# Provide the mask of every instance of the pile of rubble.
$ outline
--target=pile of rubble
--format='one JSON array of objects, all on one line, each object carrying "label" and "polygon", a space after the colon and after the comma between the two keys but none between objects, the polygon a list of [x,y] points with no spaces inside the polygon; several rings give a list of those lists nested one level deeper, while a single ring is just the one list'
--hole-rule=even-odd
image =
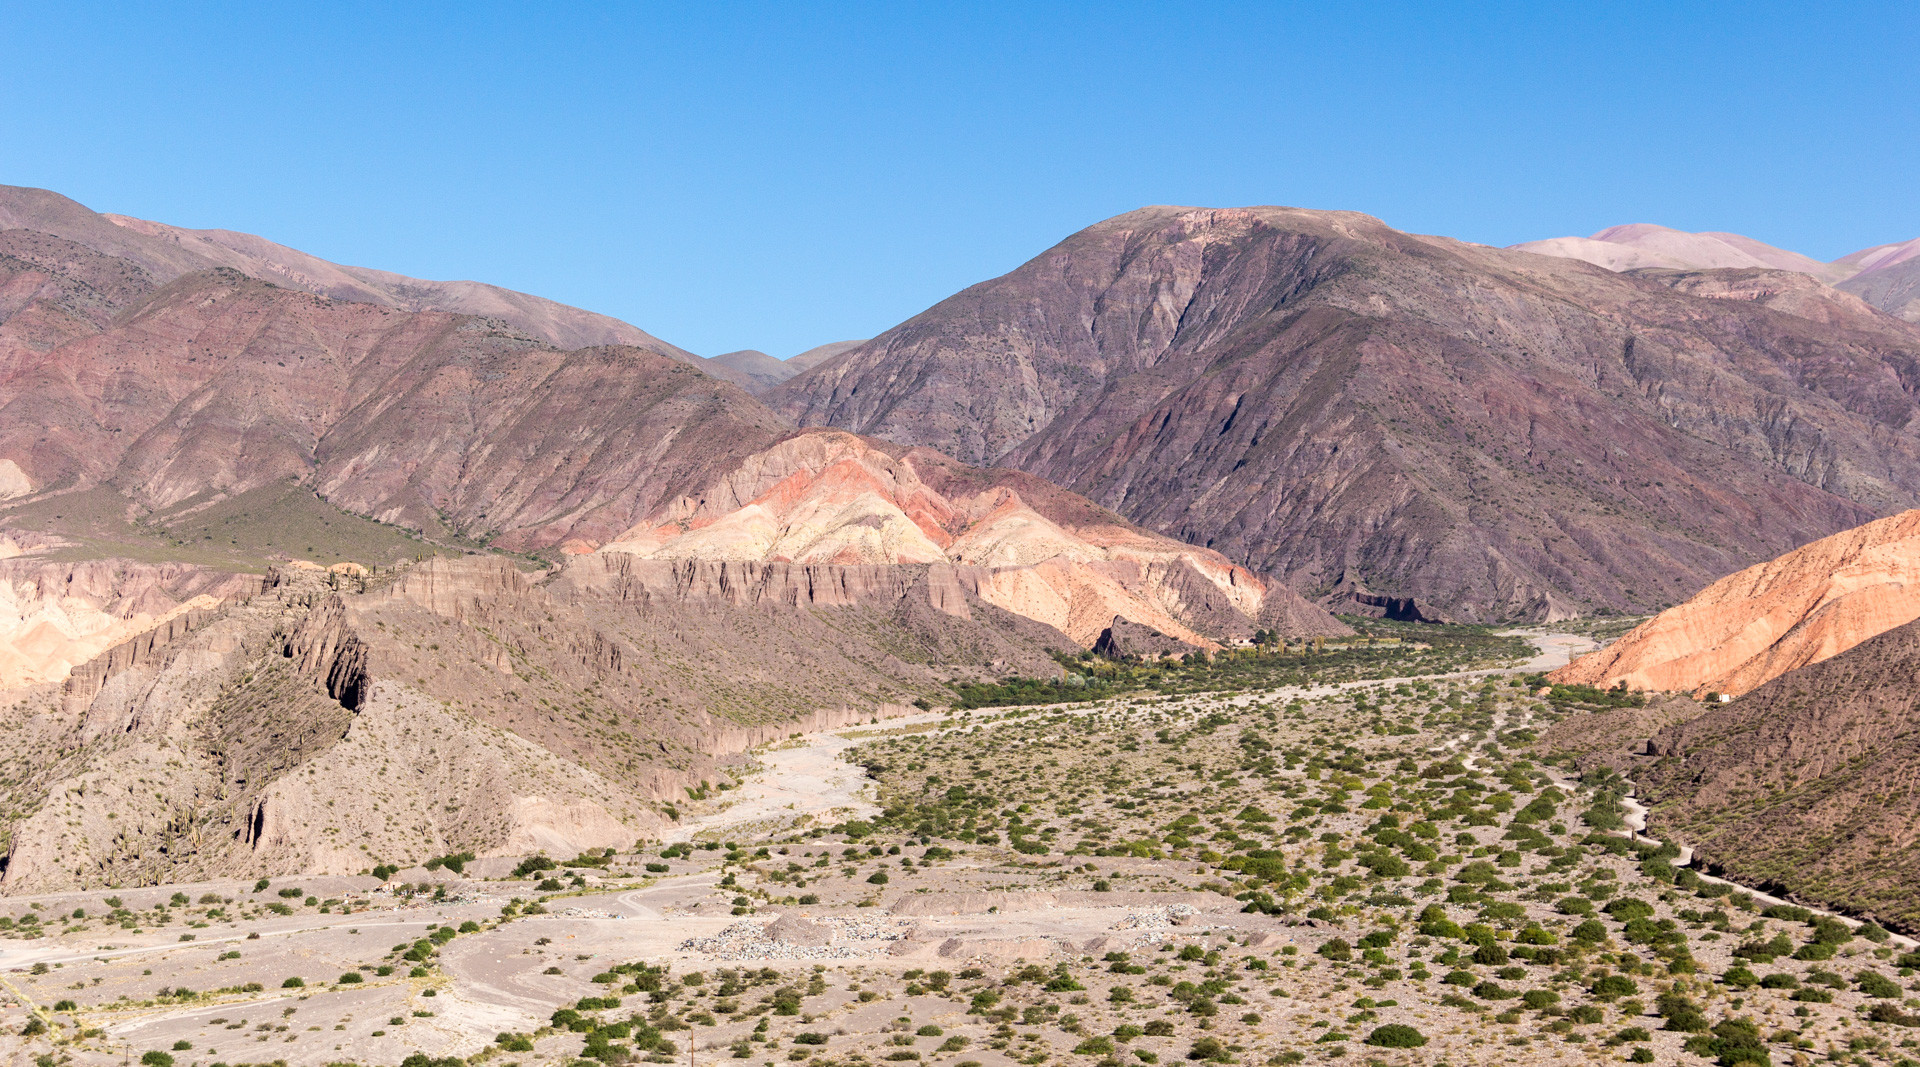
[{"label": "pile of rubble", "polygon": [[814,960],[864,958],[878,954],[893,943],[908,937],[915,924],[897,919],[833,918],[814,920],[789,913],[766,925],[749,921],[732,924],[713,937],[687,939],[678,947],[725,961],[772,959]]}]

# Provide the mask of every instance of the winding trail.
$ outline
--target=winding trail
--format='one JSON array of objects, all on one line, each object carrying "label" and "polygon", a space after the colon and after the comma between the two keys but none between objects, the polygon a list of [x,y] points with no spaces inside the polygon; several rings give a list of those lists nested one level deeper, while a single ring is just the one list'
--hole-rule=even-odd
[{"label": "winding trail", "polygon": [[[1596,645],[1588,639],[1584,648],[1558,643],[1550,648],[1548,640],[1575,635],[1536,635],[1523,631],[1513,631],[1533,639],[1543,653],[1522,670],[1549,670],[1566,663],[1569,655],[1592,650]],[[1855,922],[1851,917],[1826,909],[1781,898],[1752,887],[1705,873],[1696,868],[1695,872],[1703,882],[1728,886],[1750,895],[1762,904],[1801,907],[1815,915]],[[1623,819],[1633,839],[1652,843],[1661,841],[1647,833],[1650,810],[1636,795],[1636,788],[1629,782],[1628,792],[1622,797]],[[1561,788],[1571,792],[1580,789],[1579,783],[1558,767],[1541,764],[1541,770]],[[1693,867],[1695,858],[1692,846],[1674,842],[1680,854],[1669,861],[1674,867]],[[1891,943],[1910,948],[1920,947],[1920,940],[1890,932]],[[1505,713],[1495,714],[1494,732],[1498,732],[1504,723]],[[1560,655],[1559,661],[1547,666],[1533,666],[1551,660]],[[1520,720],[1523,727],[1532,720],[1530,715]]]}]

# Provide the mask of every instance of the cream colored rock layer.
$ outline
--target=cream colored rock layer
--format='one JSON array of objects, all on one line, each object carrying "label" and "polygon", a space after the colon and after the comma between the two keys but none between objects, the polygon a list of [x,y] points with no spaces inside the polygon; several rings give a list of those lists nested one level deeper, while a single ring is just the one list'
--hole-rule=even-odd
[{"label": "cream colored rock layer", "polygon": [[1266,591],[1262,581],[1213,552],[1112,524],[1069,530],[1038,512],[1009,487],[995,487],[971,496],[950,499],[925,484],[909,458],[886,454],[852,433],[820,432],[796,436],[750,458],[695,498],[683,498],[658,519],[638,524],[598,550],[654,558],[840,564],[957,564],[994,570],[978,593],[997,607],[1052,625],[1089,646],[1117,615],[1205,648],[1214,644],[1181,622],[1162,578],[1171,567],[1185,562],[1250,618],[1257,615]]},{"label": "cream colored rock layer", "polygon": [[211,609],[219,605],[219,599],[205,594],[158,612],[139,610],[123,616],[115,613],[111,605],[102,607],[85,598],[65,595],[32,582],[0,582],[0,690],[55,681],[65,678],[73,666],[83,663],[117,645],[189,611]]},{"label": "cream colored rock layer", "polygon": [[1575,661],[1550,676],[1557,681],[1608,687],[1624,682],[1630,689],[1742,694],[1791,670],[1835,656],[1868,639],[1920,617],[1920,510],[1912,510],[1810,543],[1788,554],[1720,579],[1689,600],[1647,621],[1606,649]]}]

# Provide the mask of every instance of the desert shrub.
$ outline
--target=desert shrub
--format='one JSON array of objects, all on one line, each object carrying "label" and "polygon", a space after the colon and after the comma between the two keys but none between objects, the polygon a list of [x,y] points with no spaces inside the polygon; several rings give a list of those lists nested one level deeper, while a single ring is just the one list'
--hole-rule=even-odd
[{"label": "desert shrub", "polygon": [[1609,974],[1596,979],[1590,987],[1590,992],[1597,998],[1608,1000],[1637,994],[1639,990],[1637,983],[1627,976],[1618,974]]},{"label": "desert shrub", "polygon": [[1204,1037],[1194,1042],[1187,1054],[1187,1060],[1224,1063],[1229,1062],[1232,1058],[1225,1045],[1218,1038]]},{"label": "desert shrub", "polygon": [[1714,1057],[1719,1067],[1737,1067],[1744,1064],[1753,1067],[1772,1067],[1764,1040],[1754,1022],[1744,1019],[1728,1019],[1716,1024],[1709,1033],[1688,1040],[1687,1049],[1697,1055]]},{"label": "desert shrub", "polygon": [[1863,970],[1856,977],[1860,992],[1869,997],[1879,999],[1900,999],[1904,991],[1898,983],[1875,971]]},{"label": "desert shrub", "polygon": [[1424,1046],[1428,1039],[1418,1030],[1413,1027],[1401,1024],[1387,1024],[1375,1028],[1365,1039],[1365,1043],[1372,1046],[1388,1048],[1414,1048]]}]

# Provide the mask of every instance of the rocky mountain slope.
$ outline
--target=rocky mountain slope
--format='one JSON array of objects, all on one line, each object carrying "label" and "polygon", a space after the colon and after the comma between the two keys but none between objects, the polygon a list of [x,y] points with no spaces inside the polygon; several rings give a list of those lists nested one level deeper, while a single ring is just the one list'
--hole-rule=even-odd
[{"label": "rocky mountain slope", "polygon": [[721,780],[738,753],[790,731],[860,723],[946,691],[946,680],[1058,672],[1045,650],[1075,648],[1065,636],[953,588],[937,588],[924,569],[653,561],[608,553],[577,558],[553,575],[521,573],[499,556],[435,560],[376,577],[290,569],[253,583],[252,594],[197,609],[77,666],[64,681],[11,690],[0,724],[0,789],[7,805],[5,891],[205,879],[227,873],[356,873],[382,860],[405,863],[463,851],[500,855],[629,845],[670,825],[683,791]]},{"label": "rocky mountain slope", "polygon": [[1913,436],[1920,330],[1857,306],[1812,300],[1786,282],[1758,299],[1546,257],[1400,233],[1364,215],[1275,209],[1147,208],[1088,228],[1004,277],[982,283],[768,393],[771,406],[802,425],[829,425],[1037,473],[1158,532],[1207,547],[1336,604],[1379,596],[1468,620],[1557,617],[1602,608],[1640,612],[1665,607],[1728,572],[1920,501],[1920,444]]},{"label": "rocky mountain slope", "polygon": [[1920,691],[1912,684],[1920,669],[1920,624],[1910,621],[1830,658],[1782,675],[1735,701],[1654,735],[1647,764],[1635,774],[1653,804],[1651,829],[1672,834],[1694,847],[1699,857],[1745,884],[1781,887],[1801,898],[1911,927],[1920,920],[1920,902],[1911,889],[1920,879],[1920,805],[1911,786],[1920,768],[1913,739],[1920,728]]},{"label": "rocky mountain slope", "polygon": [[407,311],[442,311],[500,320],[561,349],[626,344],[697,363],[698,358],[625,322],[535,296],[473,281],[430,281],[367,268],[335,264],[256,236],[224,230],[192,230],[120,215],[97,213],[57,193],[40,189],[0,185],[0,231],[21,230],[52,236],[132,265],[158,286],[190,273],[224,267],[259,280],[336,300],[375,304]]},{"label": "rocky mountain slope", "polygon": [[[1868,272],[1864,271],[1840,283],[1838,287],[1908,322],[1920,323],[1920,259],[1907,258]],[[1906,244],[1910,248],[1920,251],[1920,240]]]},{"label": "rocky mountain slope", "polygon": [[113,486],[142,508],[164,508],[236,494],[291,478],[311,484],[338,507],[420,529],[450,528],[511,547],[539,547],[579,534],[606,538],[786,431],[783,422],[740,390],[664,355],[624,346],[563,352],[496,320],[333,300],[260,282],[224,268],[184,275],[144,292],[133,267],[52,237],[9,231],[14,256],[0,260],[0,289],[16,295],[0,312],[0,487],[8,497],[95,485]]},{"label": "rocky mountain slope", "polygon": [[[969,470],[928,452],[902,462],[964,493],[941,508],[1009,509],[992,536],[949,559],[923,537],[904,554],[761,551],[744,555],[718,540],[722,532],[772,521],[807,526],[816,538],[863,539],[875,515],[845,512],[844,501],[811,497],[806,520],[754,510],[730,516],[799,468],[802,443],[769,453],[791,434],[783,420],[744,392],[664,355],[623,346],[562,352],[495,320],[321,298],[219,269],[182,275],[148,292],[136,266],[43,234],[13,230],[15,257],[0,266],[17,297],[0,325],[0,456],[14,497],[44,503],[56,493],[116,491],[132,510],[169,517],[223,507],[298,482],[334,508],[431,534],[521,551],[564,546],[577,553],[620,538],[626,551],[651,554],[640,532],[679,523],[714,528],[661,550],[677,558],[887,564],[955,563],[992,569],[1046,565],[995,579],[996,596],[1091,645],[1117,615],[1198,645],[1244,636],[1260,625],[1303,634],[1345,632],[1332,618],[1216,555],[1141,533],[1119,518],[1031,476]],[[1097,545],[1043,521],[1023,500],[1087,527]],[[904,451],[858,441],[851,447],[885,467]]]},{"label": "rocky mountain slope", "polygon": [[214,609],[226,598],[257,591],[259,579],[185,564],[145,564],[122,560],[57,563],[26,556],[0,560],[0,692],[38,683],[63,681],[72,668],[155,628],[164,627],[193,612]]},{"label": "rocky mountain slope", "polygon": [[1859,644],[1920,617],[1920,511],[1909,511],[1813,542],[1776,559],[1726,576],[1685,602],[1647,621],[1603,650],[1582,657],[1553,673],[1553,680],[1608,688],[1622,684],[1632,689],[1741,694],[1794,670],[1831,658]]}]

